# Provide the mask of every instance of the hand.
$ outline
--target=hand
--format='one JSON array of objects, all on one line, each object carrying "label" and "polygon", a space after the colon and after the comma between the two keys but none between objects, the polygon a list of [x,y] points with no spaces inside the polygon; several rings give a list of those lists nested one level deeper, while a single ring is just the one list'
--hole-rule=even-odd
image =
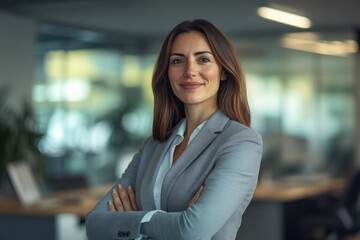
[{"label": "hand", "polygon": [[192,199],[189,205],[189,209],[191,207],[197,202],[201,195],[204,190],[204,186],[202,185],[196,193]]},{"label": "hand", "polygon": [[136,197],[135,192],[132,186],[129,186],[127,192],[123,185],[119,184],[116,190],[115,187],[112,191],[112,198],[113,199],[108,202],[108,210],[111,211],[117,211],[121,212],[130,211],[137,211],[138,209],[136,201]]}]

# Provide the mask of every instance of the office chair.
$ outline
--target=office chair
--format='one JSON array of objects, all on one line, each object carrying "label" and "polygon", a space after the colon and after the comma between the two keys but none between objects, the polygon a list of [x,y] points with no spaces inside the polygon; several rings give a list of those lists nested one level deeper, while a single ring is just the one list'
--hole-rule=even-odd
[{"label": "office chair", "polygon": [[[328,206],[326,211],[321,214],[316,215],[312,214],[303,219],[305,221],[303,227],[305,226],[304,231],[309,235],[304,238],[308,240],[313,239],[340,240],[355,233],[360,232],[360,169],[357,169],[351,176],[348,181],[343,193],[341,195],[337,205],[332,205]],[[324,233],[325,237],[317,238],[311,235],[316,229],[320,230]]]}]

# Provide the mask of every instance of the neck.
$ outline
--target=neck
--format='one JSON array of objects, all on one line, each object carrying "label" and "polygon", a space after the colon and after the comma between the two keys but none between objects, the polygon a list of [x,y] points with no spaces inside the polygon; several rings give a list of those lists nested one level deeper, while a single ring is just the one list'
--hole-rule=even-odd
[{"label": "neck", "polygon": [[197,126],[198,126],[207,119],[214,113],[218,110],[218,107],[217,106],[212,108],[204,109],[202,108],[200,109],[195,106],[186,106],[185,108],[186,122],[186,128],[185,135],[190,135]]}]

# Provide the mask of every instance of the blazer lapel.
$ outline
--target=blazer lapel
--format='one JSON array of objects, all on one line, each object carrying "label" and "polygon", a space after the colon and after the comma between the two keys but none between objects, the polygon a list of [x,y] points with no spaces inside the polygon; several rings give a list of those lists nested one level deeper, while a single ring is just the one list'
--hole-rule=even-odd
[{"label": "blazer lapel", "polygon": [[165,177],[162,187],[161,208],[166,210],[166,205],[169,191],[179,175],[207,148],[215,138],[217,134],[221,132],[224,127],[229,120],[230,119],[219,110],[208,119],[206,123],[198,134],[193,140],[189,146],[188,146],[175,163],[170,169]]},{"label": "blazer lapel", "polygon": [[156,177],[165,154],[171,143],[176,135],[177,130],[180,125],[180,123],[175,126],[174,130],[168,140],[161,142],[157,143],[149,163],[142,179],[141,184],[141,191],[139,191],[141,195],[141,199],[145,199],[147,200],[142,202],[142,209],[155,209],[155,205],[153,195],[153,191],[155,183]]}]

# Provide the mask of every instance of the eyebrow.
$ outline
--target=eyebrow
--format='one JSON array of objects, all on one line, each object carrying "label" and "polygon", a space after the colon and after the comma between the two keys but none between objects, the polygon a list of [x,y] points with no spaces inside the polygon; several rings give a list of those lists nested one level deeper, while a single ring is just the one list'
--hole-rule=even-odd
[{"label": "eyebrow", "polygon": [[[194,56],[195,54],[195,56],[203,54],[209,54],[213,55],[213,53],[209,51],[197,51],[199,52],[195,52]],[[179,53],[172,53],[171,52],[170,57],[175,55],[180,56],[185,56],[185,54]]]}]

